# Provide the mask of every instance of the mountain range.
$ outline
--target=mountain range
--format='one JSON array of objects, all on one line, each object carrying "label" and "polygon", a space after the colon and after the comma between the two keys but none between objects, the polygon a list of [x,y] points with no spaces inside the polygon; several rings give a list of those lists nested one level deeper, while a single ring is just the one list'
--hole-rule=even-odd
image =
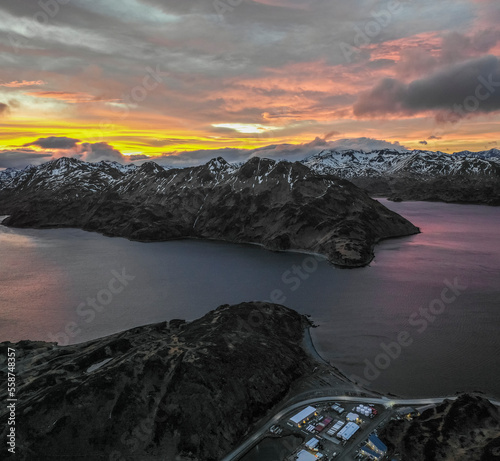
[{"label": "mountain range", "polygon": [[405,152],[385,149],[368,152],[351,150],[337,151],[325,150],[302,161],[301,162],[320,174],[330,174],[349,180],[374,196],[385,196],[392,200],[420,200],[500,205],[500,151],[496,149],[475,153],[467,151],[455,153],[451,155],[440,152],[422,151],[418,150]]},{"label": "mountain range", "polygon": [[340,266],[357,267],[368,264],[372,259],[374,245],[382,239],[413,234],[420,231],[404,218],[389,210],[348,181],[328,174],[317,173],[302,163],[253,158],[239,167],[233,166],[220,157],[200,166],[180,169],[166,169],[152,162],[144,163],[139,167],[103,162],[93,164],[70,158],[61,158],[36,167],[31,167],[3,181],[0,187],[0,215],[10,215],[3,223],[10,226],[39,228],[72,227],[143,241],[158,241],[185,238],[213,239],[231,242],[258,244],[272,250],[303,250],[324,255],[333,263]]}]

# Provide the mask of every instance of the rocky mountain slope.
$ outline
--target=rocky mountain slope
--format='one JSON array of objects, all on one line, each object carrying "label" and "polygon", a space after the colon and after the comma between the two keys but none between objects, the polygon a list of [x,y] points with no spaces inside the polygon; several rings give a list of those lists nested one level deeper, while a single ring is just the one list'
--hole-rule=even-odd
[{"label": "rocky mountain slope", "polygon": [[454,401],[446,401],[437,407],[424,411],[421,416],[411,421],[403,420],[389,422],[381,432],[381,437],[387,444],[392,454],[397,453],[399,459],[406,459],[414,461],[491,461],[497,459],[500,455],[500,410],[484,398],[464,394]]},{"label": "rocky mountain slope", "polygon": [[330,261],[341,266],[356,267],[368,264],[373,257],[373,247],[381,239],[414,234],[419,230],[406,220],[370,198],[361,190],[347,181],[327,174],[319,174],[302,164],[253,158],[238,168],[219,158],[201,166],[181,169],[166,169],[148,161],[139,167],[126,167],[111,163],[90,164],[73,159],[63,158],[35,168],[30,168],[0,184],[0,215],[10,215],[3,224],[20,227],[76,227],[137,240],[148,241],[187,238],[213,239],[260,244],[271,250],[301,249],[325,254]]},{"label": "rocky mountain slope", "polygon": [[335,175],[349,180],[373,195],[387,196],[393,200],[427,200],[466,203],[482,203],[490,205],[500,205],[500,151],[496,150],[474,153],[466,151],[451,155],[440,152],[420,151],[403,152],[385,149],[370,152],[356,151],[325,151],[305,159],[303,163],[318,173]]},{"label": "rocky mountain slope", "polygon": [[[141,327],[83,344],[63,347],[50,343],[23,341],[16,344],[1,343],[0,354],[2,374],[6,372],[6,353],[8,346],[16,349],[17,394],[19,398],[16,408],[16,460],[75,459],[129,461],[142,460],[217,461],[252,430],[252,425],[284,398],[294,381],[310,373],[318,364],[300,347],[304,330],[310,323],[307,318],[285,307],[266,303],[244,303],[236,306],[225,305],[190,323],[178,320]],[[0,388],[0,398],[6,403],[7,385]],[[4,405],[0,410],[2,421],[6,420],[7,410]],[[6,440],[7,424],[0,429],[2,439]]]}]

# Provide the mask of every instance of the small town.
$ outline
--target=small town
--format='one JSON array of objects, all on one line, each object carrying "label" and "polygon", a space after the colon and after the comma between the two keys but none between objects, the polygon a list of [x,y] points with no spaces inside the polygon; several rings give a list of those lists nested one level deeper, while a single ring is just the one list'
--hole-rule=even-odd
[{"label": "small town", "polygon": [[388,448],[378,435],[378,431],[388,420],[396,418],[405,418],[409,419],[419,415],[419,411],[411,407],[386,407],[380,404],[368,404],[352,402],[339,402],[331,401],[314,406],[308,405],[299,411],[285,416],[278,424],[271,426],[269,430],[274,436],[293,435],[300,437],[304,440],[284,461],[314,461],[319,459],[326,461],[337,459],[362,459],[379,461],[387,458]]}]

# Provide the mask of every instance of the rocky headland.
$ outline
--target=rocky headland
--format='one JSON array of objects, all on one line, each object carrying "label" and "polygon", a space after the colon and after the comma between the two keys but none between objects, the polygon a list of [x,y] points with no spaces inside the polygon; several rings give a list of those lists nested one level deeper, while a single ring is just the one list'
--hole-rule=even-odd
[{"label": "rocky headland", "polygon": [[350,182],[328,174],[319,174],[302,164],[255,158],[236,168],[219,158],[197,168],[167,169],[149,161],[139,167],[128,168],[107,162],[92,164],[73,159],[64,158],[36,167],[32,167],[13,177],[0,181],[0,215],[11,215],[2,223],[7,226],[40,228],[61,227],[75,227],[140,241],[156,241],[186,238],[213,239],[231,242],[259,244],[270,250],[304,250],[325,255],[332,263],[344,267],[359,267],[368,264],[374,258],[374,245],[382,239],[411,235],[420,231],[404,218],[386,208]]},{"label": "rocky headland", "polygon": [[[16,350],[17,397],[16,412],[16,460],[74,459],[127,461],[142,460],[215,461],[219,459],[252,430],[253,425],[272,410],[286,395],[294,382],[312,371],[318,364],[302,348],[303,330],[311,325],[307,318],[282,306],[264,303],[245,303],[233,306],[225,305],[190,323],[178,320],[140,327],[87,343],[62,347],[52,343],[22,341],[16,344],[2,343],[0,359],[3,374],[6,370],[6,355],[8,346]],[[0,388],[0,397],[5,403],[7,385]],[[2,440],[6,440],[7,425],[3,425],[1,434]],[[8,409],[2,407],[1,418],[6,420]]]}]

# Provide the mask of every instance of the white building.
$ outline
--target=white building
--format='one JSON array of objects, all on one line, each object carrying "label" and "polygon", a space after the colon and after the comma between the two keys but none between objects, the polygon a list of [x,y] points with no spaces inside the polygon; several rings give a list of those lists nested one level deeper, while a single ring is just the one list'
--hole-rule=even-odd
[{"label": "white building", "polygon": [[305,450],[299,451],[297,461],[317,461],[317,457]]},{"label": "white building", "polygon": [[315,438],[312,438],[305,444],[308,449],[313,450],[317,450],[317,447],[319,443],[319,440]]},{"label": "white building", "polygon": [[345,427],[338,432],[337,437],[343,440],[347,441],[358,431],[360,427],[356,424],[352,422],[350,422],[345,425]]},{"label": "white building", "polygon": [[300,427],[304,424],[306,424],[309,419],[314,415],[316,414],[316,408],[312,407],[313,406],[308,406],[308,407],[304,409],[300,412],[293,416],[293,417],[289,419],[294,423]]},{"label": "white building", "polygon": [[351,412],[347,414],[346,419],[349,422],[355,422],[359,421],[359,415]]}]

